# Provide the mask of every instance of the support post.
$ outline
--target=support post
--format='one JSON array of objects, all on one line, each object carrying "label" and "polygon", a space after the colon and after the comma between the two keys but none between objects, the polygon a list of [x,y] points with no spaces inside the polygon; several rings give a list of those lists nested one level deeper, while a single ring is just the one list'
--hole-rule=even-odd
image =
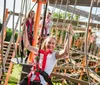
[{"label": "support post", "polygon": [[[32,46],[36,46],[38,38],[38,31],[40,18],[42,6],[42,4],[45,4],[43,3],[47,1],[45,0],[38,0],[37,5],[36,16],[35,16],[34,29],[33,27],[34,31],[34,38],[32,39],[34,39],[32,43]],[[31,62],[32,62],[32,61],[35,57],[36,56],[32,53],[30,53],[28,61]],[[32,0],[34,2],[37,0]]]}]

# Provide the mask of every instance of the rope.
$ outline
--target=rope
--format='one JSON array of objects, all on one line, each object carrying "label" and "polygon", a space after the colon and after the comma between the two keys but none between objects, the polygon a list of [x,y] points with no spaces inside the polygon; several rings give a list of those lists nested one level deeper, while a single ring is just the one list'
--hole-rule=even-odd
[{"label": "rope", "polygon": [[14,16],[15,10],[15,6],[16,0],[14,0],[13,5],[13,14],[12,27],[13,30],[12,31],[13,39],[13,44],[15,49],[15,45],[14,34],[15,30],[14,32],[14,28],[15,22],[14,24],[15,18],[15,14]]},{"label": "rope", "polygon": [[67,13],[66,13],[68,8],[69,0],[67,0],[66,5],[65,14],[63,22],[63,27],[65,27],[66,19],[66,17]]},{"label": "rope", "polygon": [[31,9],[32,10],[35,6],[37,4],[38,0],[37,0]]},{"label": "rope", "polygon": [[[21,7],[19,15],[20,23],[20,29],[21,27],[22,17],[21,15],[24,11],[25,4],[25,0],[22,0],[21,3]],[[20,47],[21,43],[20,41],[19,47],[19,51],[20,51],[21,45]],[[17,57],[16,56],[17,63],[20,63]],[[19,32],[18,34],[21,35],[21,28]],[[22,55],[21,57],[21,61],[23,61]],[[21,52],[19,52],[19,53],[20,53]]]},{"label": "rope", "polygon": [[[99,2],[100,4],[100,1],[98,0],[97,3],[97,7],[95,13],[95,15],[97,15],[96,12],[97,13]],[[98,24],[97,23],[96,28],[98,28]],[[95,20],[95,17],[92,19]]]},{"label": "rope", "polygon": [[77,2],[77,0],[75,0],[74,7],[74,9],[72,15],[70,19],[70,23],[72,23],[73,18],[75,11],[76,6]]},{"label": "rope", "polygon": [[[20,19],[20,23],[19,32],[18,32],[20,36],[21,39],[21,28],[22,20],[22,16]],[[21,5],[20,14],[22,12],[23,4],[23,0],[21,1]],[[19,56],[20,54],[21,45],[21,41],[20,39],[19,46]]]},{"label": "rope", "polygon": [[[27,9],[27,5],[25,4],[27,4],[26,0],[22,0],[21,4],[21,8],[20,13],[23,13],[24,12],[24,8]],[[23,26],[24,26],[27,19],[26,15],[27,11],[25,9],[25,21],[24,19]],[[29,12],[34,8],[38,0],[36,2],[30,10]],[[21,27],[21,23],[22,25],[21,21],[22,23],[22,16],[20,19],[20,29]],[[21,40],[20,43],[19,53],[20,55],[21,45]],[[21,63],[23,61],[23,57],[21,55]],[[22,36],[21,33],[21,28],[19,34]],[[17,58],[17,63],[19,63],[19,60]],[[23,30],[25,29],[24,27]],[[26,6],[26,7],[25,8],[25,6]],[[23,35],[23,32],[22,33]]]},{"label": "rope", "polygon": [[60,18],[61,7],[63,2],[63,0],[61,0],[59,13],[56,23],[56,27],[55,27],[56,29]]},{"label": "rope", "polygon": [[[47,0],[45,9],[44,13],[43,24],[41,32],[41,36],[42,36],[45,29],[44,30],[46,16],[48,3],[48,0]],[[38,51],[38,56],[36,57],[38,57],[36,65],[37,70],[38,68],[38,64],[40,57],[40,53]],[[39,51],[41,49],[41,45],[39,47]],[[40,43],[42,43],[43,40],[40,40]]]},{"label": "rope", "polygon": [[[5,29],[9,21],[12,14],[12,11],[10,11],[9,15],[4,23],[4,27]],[[0,36],[2,31],[1,29]]]},{"label": "rope", "polygon": [[[95,11],[95,15],[97,15],[98,7],[99,4],[97,0],[97,6]],[[95,20],[95,18],[94,16],[92,20]]]},{"label": "rope", "polygon": [[[65,9],[66,8],[65,10],[65,14],[63,18],[64,18],[63,21],[62,26],[63,28],[67,26],[65,25],[66,23],[66,17],[67,13],[66,13],[68,8],[69,0],[67,0],[66,5]],[[63,36],[63,31],[62,34]]]},{"label": "rope", "polygon": [[[67,37],[68,39],[68,49],[67,47],[68,51],[68,55],[70,60],[71,65],[72,63],[72,67],[74,70],[74,68],[71,58],[69,50],[70,50],[69,45],[70,44],[69,41],[69,33],[68,31],[66,39]],[[70,24],[72,24],[72,21],[75,10],[77,2],[77,0],[75,0],[74,7],[74,9],[72,15],[70,19]]]},{"label": "rope", "polygon": [[46,3],[46,5],[44,13],[43,23],[41,36],[43,35],[45,23],[46,16],[48,3]]},{"label": "rope", "polygon": [[29,0],[28,5],[28,10],[32,9],[31,8],[31,0]]},{"label": "rope", "polygon": [[[67,12],[66,14],[68,8],[69,0],[67,0],[66,4],[65,15],[63,22],[63,27],[67,27],[65,26],[66,22],[66,16]],[[68,38],[67,34],[66,36],[65,36],[67,40]],[[71,63],[71,58],[70,61]],[[62,34],[63,34],[63,33],[62,32]],[[70,58],[70,57],[69,56],[69,58]]]},{"label": "rope", "polygon": [[[38,55],[36,58],[36,72],[35,73],[36,77],[35,77],[34,81],[39,82],[40,82],[39,73],[38,74],[39,68],[39,64],[40,56],[40,52],[39,52],[41,49],[41,44],[40,44],[39,48]],[[48,1],[46,3],[46,7],[44,13],[43,23],[41,35],[42,36],[45,29],[44,30],[46,16],[47,11]],[[41,38],[40,43],[42,43],[43,40]]]},{"label": "rope", "polygon": [[[19,55],[22,55],[20,54],[21,46],[21,35],[22,37],[21,32],[21,28],[22,20],[22,16],[20,16],[20,26],[19,30],[18,35],[20,35],[20,39],[19,46]],[[20,13],[23,13],[24,5],[24,0],[21,1],[21,6]],[[21,61],[20,62],[23,62],[23,56],[21,56]],[[17,58],[17,63],[19,63],[19,61]]]},{"label": "rope", "polygon": [[52,11],[52,15],[51,18],[52,16],[51,20],[53,21],[53,15],[55,11],[57,3],[58,0],[55,1],[55,6],[54,6]]},{"label": "rope", "polygon": [[[30,10],[29,12],[32,11],[32,10],[35,6],[38,1],[39,0],[37,0],[33,6]],[[27,19],[26,15],[25,17],[25,21],[23,22],[24,26]],[[25,6],[25,1],[27,0],[24,0],[24,3],[23,3]],[[23,9],[24,11],[24,6]]]},{"label": "rope", "polygon": [[58,30],[57,29],[58,24],[60,17],[61,8],[63,1],[64,0],[61,0],[59,11],[59,13],[56,23],[56,28],[55,26],[56,30],[57,30],[56,32],[56,41],[57,39],[57,32]]},{"label": "rope", "polygon": [[27,4],[27,0],[25,2],[25,18],[27,14],[27,8],[28,8]]},{"label": "rope", "polygon": [[5,13],[6,9],[6,0],[4,0],[4,5],[3,14],[3,18],[2,29],[1,42],[1,55],[2,59],[1,57],[2,61],[2,74],[4,74],[5,70],[5,64],[3,60],[4,59],[3,56],[3,51],[4,39],[3,34],[4,36],[4,25],[5,19],[5,15],[6,11]]},{"label": "rope", "polygon": [[14,20],[15,22],[15,14],[14,16],[15,10],[16,0],[14,0],[13,5],[13,14],[12,27],[13,31],[12,32],[13,42],[13,46],[15,50],[15,55],[16,58],[18,63],[19,63],[18,60],[18,58],[16,56],[17,52],[16,51],[18,49],[15,49],[15,29],[14,28],[15,24]]},{"label": "rope", "polygon": [[[97,6],[95,11],[95,15],[97,15],[98,8],[99,2],[99,0],[97,2]],[[92,17],[92,23],[93,21],[94,19],[95,21],[95,17],[90,16]],[[98,77],[99,79],[98,75],[95,74],[95,72],[92,72],[92,73]],[[92,70],[90,69],[92,68],[87,69],[91,72]],[[98,25],[97,23],[96,27],[96,29]],[[97,67],[97,66],[95,66],[95,70]],[[93,54],[95,52],[94,50]],[[98,49],[97,47],[96,49]],[[98,65],[98,63],[96,64]],[[92,81],[91,80],[91,82],[92,82]]]},{"label": "rope", "polygon": [[[56,0],[52,9],[51,21],[53,21],[53,16],[56,8],[57,2],[59,0]],[[52,29],[52,31],[53,31],[53,30]],[[52,33],[52,35],[53,35],[53,34]]]},{"label": "rope", "polygon": [[85,38],[85,52],[84,50],[85,54],[86,60],[85,58],[86,64],[86,71],[89,83],[91,83],[91,80],[89,74],[88,61],[88,57],[87,52],[88,52],[87,48],[88,42],[88,32],[89,24],[91,17],[92,10],[93,6],[94,0],[91,0],[90,11],[89,13],[87,25]]}]

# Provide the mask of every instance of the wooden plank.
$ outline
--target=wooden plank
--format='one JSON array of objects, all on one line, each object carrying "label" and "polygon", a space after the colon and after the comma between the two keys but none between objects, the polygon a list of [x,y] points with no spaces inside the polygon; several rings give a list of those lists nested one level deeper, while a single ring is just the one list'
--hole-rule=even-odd
[{"label": "wooden plank", "polygon": [[[10,75],[12,70],[13,64],[14,63],[10,62],[9,68],[7,72],[5,80],[4,85],[7,85],[9,80]],[[18,35],[15,47],[16,50],[17,48],[20,37]],[[16,57],[15,56],[15,50],[12,55],[12,58]]]},{"label": "wooden plank", "polygon": [[[73,69],[73,66],[57,66],[53,68],[56,69],[58,70],[59,69]],[[82,68],[82,66],[77,66],[79,67],[76,66],[74,67],[75,69]]]},{"label": "wooden plank", "polygon": [[[77,24],[77,23],[81,25],[86,25],[87,22],[77,21],[72,21],[72,24]],[[96,23],[89,23],[89,26],[100,28],[100,24]],[[58,24],[59,22],[58,27],[60,24],[60,27],[63,27],[62,22],[63,24],[63,19],[59,19],[59,20]],[[53,19],[54,24],[57,20],[56,18],[53,18]],[[66,23],[64,24],[69,23],[70,23],[70,20],[66,20]],[[81,27],[80,26],[80,28],[81,28]]]},{"label": "wooden plank", "polygon": [[[79,5],[79,6],[90,6],[91,3],[91,0],[77,0],[77,2],[76,5]],[[74,5],[75,2],[75,0],[69,0],[69,5]],[[49,2],[50,4],[55,4],[56,0],[49,0]],[[96,0],[94,1],[94,5],[92,6],[97,7],[97,2],[98,0]],[[63,5],[66,5],[67,0],[63,0],[63,3],[62,3]],[[57,0],[57,4],[61,4],[61,0]],[[100,7],[100,3],[98,4],[98,7]],[[99,2],[100,2],[100,1]]]},{"label": "wooden plank", "polygon": [[[20,13],[16,13],[16,12],[9,11],[8,13],[10,13],[10,12],[16,16],[19,16]],[[21,16],[25,15],[21,13]]]},{"label": "wooden plank", "polygon": [[99,76],[93,71],[89,69],[89,75],[94,79],[100,83],[100,76]]},{"label": "wooden plank", "polygon": [[[77,8],[75,8],[75,11],[74,8],[75,7],[68,6],[67,11],[73,13],[73,10],[74,12],[74,14],[88,18],[89,12],[84,11]],[[97,21],[100,21],[100,17],[98,15],[92,14],[91,13],[91,18]],[[64,12],[66,9],[66,5],[62,5],[61,8]],[[59,9],[60,7],[61,6],[57,4],[56,7],[57,8]],[[50,4],[50,6],[54,7],[54,4]]]},{"label": "wooden plank", "polygon": [[89,83],[85,81],[74,78],[68,76],[64,74],[54,73],[50,74],[53,76],[56,76],[58,78],[64,78],[65,80],[69,80],[75,83],[81,83],[81,85],[89,85]]},{"label": "wooden plank", "polygon": [[58,82],[56,83],[61,82],[65,79],[52,79],[52,82]]}]

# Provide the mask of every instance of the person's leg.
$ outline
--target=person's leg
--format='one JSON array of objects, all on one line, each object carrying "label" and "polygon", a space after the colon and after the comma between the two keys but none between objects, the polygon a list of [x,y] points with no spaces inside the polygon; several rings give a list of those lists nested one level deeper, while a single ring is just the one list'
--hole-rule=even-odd
[{"label": "person's leg", "polygon": [[32,84],[30,85],[43,85],[39,82],[34,81],[30,83]]},{"label": "person's leg", "polygon": [[[27,62],[29,54],[31,53],[29,52],[31,51],[27,50],[27,57],[25,58],[25,62]],[[31,46],[32,44],[32,39],[29,38],[29,42]]]},{"label": "person's leg", "polygon": [[24,54],[23,55],[24,47],[23,40],[21,40],[21,62],[23,62],[23,58]]},{"label": "person's leg", "polygon": [[26,77],[18,84],[21,85],[28,85],[28,78]]}]

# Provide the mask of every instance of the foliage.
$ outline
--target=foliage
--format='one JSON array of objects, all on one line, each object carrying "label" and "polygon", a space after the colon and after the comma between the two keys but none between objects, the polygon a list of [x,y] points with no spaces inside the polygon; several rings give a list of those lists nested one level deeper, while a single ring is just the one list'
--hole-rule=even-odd
[{"label": "foliage", "polygon": [[11,75],[10,76],[9,80],[8,85],[17,85],[18,82],[20,78],[20,75],[22,67],[19,65],[14,65],[14,67]]},{"label": "foliage", "polygon": [[77,21],[79,20],[80,16],[79,15],[68,13],[70,12],[64,13],[65,12],[58,13],[60,12],[56,12],[53,14],[53,18],[66,19],[70,20],[71,19]]},{"label": "foliage", "polygon": [[53,18],[59,18],[59,19],[63,18],[63,13],[60,13],[60,14],[56,12],[53,14]]},{"label": "foliage", "polygon": [[[71,20],[78,21],[76,23],[70,23],[73,24],[75,26],[77,26],[78,22],[79,18],[81,17],[78,15],[67,12],[65,13],[66,12],[62,12],[58,13],[60,12],[56,12],[53,14],[53,18],[61,19],[65,20],[69,19],[67,20]],[[61,34],[61,30],[57,30],[57,33],[55,29],[54,29],[52,34],[55,36],[56,34],[57,36],[57,40],[59,40],[62,33]],[[64,31],[63,34],[63,42],[66,35],[66,31]],[[75,39],[76,38],[80,35],[75,35]]]},{"label": "foliage", "polygon": [[[10,41],[12,35],[12,31],[9,27],[6,32],[6,36],[5,41]],[[18,34],[18,33],[16,31],[14,38],[16,42]]]}]

